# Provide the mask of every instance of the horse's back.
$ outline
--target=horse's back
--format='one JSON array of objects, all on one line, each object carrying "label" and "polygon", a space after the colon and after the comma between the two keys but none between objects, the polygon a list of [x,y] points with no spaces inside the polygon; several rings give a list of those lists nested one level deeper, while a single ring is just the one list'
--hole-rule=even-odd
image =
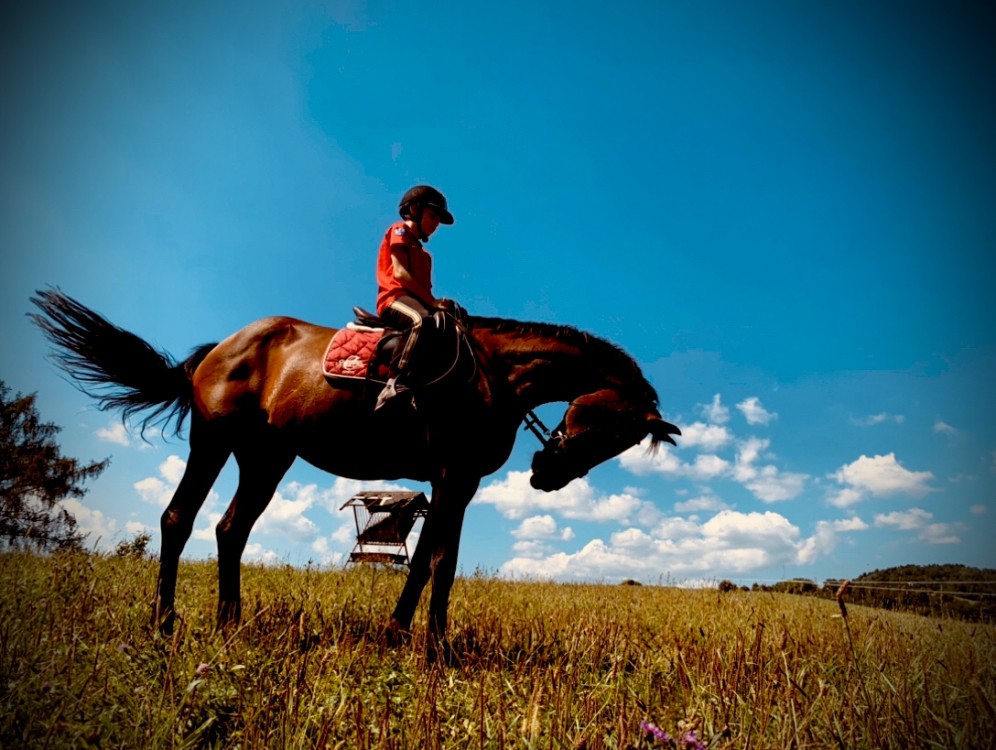
[{"label": "horse's back", "polygon": [[255,321],[231,335],[214,347],[193,372],[195,403],[206,418],[218,418],[252,411],[269,413],[277,408],[282,393],[300,393],[320,388],[328,390],[320,371],[320,358],[336,329],[316,325],[289,316],[274,316]]}]

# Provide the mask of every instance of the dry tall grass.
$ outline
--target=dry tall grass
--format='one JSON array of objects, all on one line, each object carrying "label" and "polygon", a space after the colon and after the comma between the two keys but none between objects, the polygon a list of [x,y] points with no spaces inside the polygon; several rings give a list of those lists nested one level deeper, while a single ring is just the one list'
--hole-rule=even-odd
[{"label": "dry tall grass", "polygon": [[[664,748],[663,731],[681,748],[689,731],[708,748],[827,748],[992,747],[996,731],[996,627],[848,607],[852,649],[836,602],[775,594],[681,590],[662,587],[526,584],[479,576],[458,580],[451,601],[451,632],[460,667],[426,666],[419,619],[411,644],[395,650],[383,647],[378,639],[403,580],[398,573],[367,568],[331,571],[249,567],[244,573],[245,623],[235,632],[215,633],[213,627],[216,588],[212,563],[183,564],[177,598],[183,617],[172,640],[153,635],[146,627],[156,565],[148,561],[99,557],[0,555],[0,746],[42,748],[480,748]],[[647,721],[662,731],[648,735]]]}]

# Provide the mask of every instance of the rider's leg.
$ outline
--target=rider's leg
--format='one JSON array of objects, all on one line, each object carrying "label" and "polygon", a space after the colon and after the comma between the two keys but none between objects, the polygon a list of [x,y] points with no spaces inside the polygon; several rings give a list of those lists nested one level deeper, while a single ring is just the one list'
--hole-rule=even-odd
[{"label": "rider's leg", "polygon": [[380,394],[375,408],[379,408],[391,398],[397,394],[397,383],[399,379],[408,375],[413,353],[415,352],[423,320],[431,315],[431,311],[419,301],[409,296],[403,296],[391,302],[381,313],[381,317],[391,325],[401,329],[407,329],[409,333],[403,349],[396,366],[396,370]]}]

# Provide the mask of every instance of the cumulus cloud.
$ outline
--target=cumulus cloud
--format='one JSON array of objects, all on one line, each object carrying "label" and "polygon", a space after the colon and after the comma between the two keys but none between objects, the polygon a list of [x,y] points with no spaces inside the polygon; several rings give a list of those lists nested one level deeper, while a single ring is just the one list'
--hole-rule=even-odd
[{"label": "cumulus cloud", "polygon": [[917,539],[931,545],[954,544],[960,543],[959,532],[967,528],[964,524],[933,522],[933,514],[920,508],[912,508],[907,511],[898,511],[886,514],[876,514],[874,521],[876,526],[890,526],[902,531],[918,531]]},{"label": "cumulus cloud", "polygon": [[771,503],[794,499],[804,490],[808,475],[802,473],[784,472],[773,465],[757,465],[770,444],[768,440],[751,437],[737,443],[737,451],[734,463],[712,453],[700,453],[690,462],[683,462],[669,446],[663,446],[655,453],[647,453],[646,441],[622,453],[618,458],[622,467],[638,475],[657,473],[677,479],[684,478],[699,482],[706,482],[721,478],[729,478],[742,484],[758,498],[764,502]]},{"label": "cumulus cloud", "polygon": [[714,494],[712,490],[707,488],[702,494],[692,498],[675,503],[674,508],[675,512],[680,513],[694,513],[723,510],[729,507],[727,504]]},{"label": "cumulus cloud", "polygon": [[803,491],[807,477],[804,473],[783,472],[770,465],[761,468],[755,477],[745,482],[745,486],[759,499],[766,503],[780,502],[794,499]]},{"label": "cumulus cloud", "polygon": [[280,536],[293,542],[306,543],[315,538],[319,530],[317,525],[305,515],[310,510],[317,504],[320,494],[316,484],[303,485],[296,482],[292,482],[276,491],[266,509],[254,527],[256,533]]},{"label": "cumulus cloud", "polygon": [[729,421],[729,409],[721,403],[720,394],[715,394],[710,404],[702,406],[701,412],[706,419],[713,424],[722,425]]},{"label": "cumulus cloud", "polygon": [[800,549],[799,557],[801,563],[811,563],[816,561],[820,556],[829,554],[836,548],[841,532],[858,532],[867,530],[870,526],[857,517],[832,521],[822,520],[817,523],[813,536],[806,540]]},{"label": "cumulus cloud", "polygon": [[[186,467],[186,462],[178,456],[171,455],[158,467],[159,477],[148,477],[137,482],[133,486],[143,501],[164,508],[168,505],[182,477]],[[210,504],[218,500],[218,496],[213,490],[209,493],[208,500]]]},{"label": "cumulus cloud", "polygon": [[871,457],[863,455],[850,464],[842,466],[838,471],[831,475],[842,487],[829,497],[830,503],[839,507],[846,507],[869,497],[883,497],[895,495],[910,495],[919,498],[933,490],[927,483],[934,477],[930,471],[911,471],[903,467],[896,458],[894,452],[884,456],[878,455]]},{"label": "cumulus cloud", "polygon": [[730,443],[734,437],[725,426],[695,422],[690,425],[682,426],[681,444],[683,448],[691,448],[698,447],[708,451],[716,451]]},{"label": "cumulus cloud", "polygon": [[549,514],[534,516],[524,519],[516,529],[512,531],[512,536],[521,539],[551,539],[570,540],[575,536],[570,526],[560,530],[555,519]]},{"label": "cumulus cloud", "polygon": [[74,517],[77,523],[77,531],[85,536],[85,544],[92,549],[106,550],[114,547],[113,540],[117,531],[117,523],[115,519],[109,517],[100,510],[91,508],[87,506],[77,498],[69,497],[59,504]]},{"label": "cumulus cloud", "polygon": [[106,427],[98,429],[95,433],[100,440],[118,445],[125,446],[130,446],[130,438],[126,427],[123,422],[116,421],[109,423]]},{"label": "cumulus cloud", "polygon": [[714,479],[729,473],[731,463],[714,454],[700,454],[690,463],[683,462],[669,446],[663,445],[655,452],[648,452],[649,441],[645,440],[639,444],[623,452],[617,459],[624,468],[638,475],[644,475],[656,473],[677,478],[689,478],[699,481]]},{"label": "cumulus cloud", "polygon": [[740,410],[750,425],[766,425],[778,417],[776,413],[767,411],[762,405],[760,401],[757,397],[749,397],[735,406]]},{"label": "cumulus cloud", "polygon": [[925,526],[927,522],[933,518],[933,514],[920,508],[912,508],[907,511],[896,511],[885,514],[876,514],[874,518],[874,522],[876,526],[892,526],[902,530],[912,530]]},{"label": "cumulus cloud", "polygon": [[926,543],[935,545],[948,544],[960,544],[961,540],[957,532],[965,527],[961,524],[934,523],[925,526],[918,538]]},{"label": "cumulus cloud", "polygon": [[646,504],[642,499],[628,492],[604,495],[599,494],[586,478],[575,480],[562,489],[554,492],[546,493],[533,489],[529,484],[530,473],[526,471],[510,471],[503,480],[495,480],[482,489],[477,498],[478,502],[494,505],[503,516],[513,519],[522,519],[543,511],[552,512],[565,518],[599,522],[609,521],[624,522],[637,515]]},{"label": "cumulus cloud", "polygon": [[739,443],[732,475],[735,480],[741,483],[759,499],[767,503],[779,502],[794,499],[803,491],[808,475],[802,473],[784,472],[773,465],[756,466],[769,445],[769,440],[751,437]]},{"label": "cumulus cloud", "polygon": [[318,537],[312,541],[310,547],[318,563],[326,565],[340,565],[345,559],[345,553],[339,550],[332,549],[329,542],[329,537]]},{"label": "cumulus cloud", "polygon": [[251,542],[246,545],[242,559],[248,562],[254,562],[266,565],[272,565],[282,563],[278,554],[272,550],[266,548],[259,543]]},{"label": "cumulus cloud", "polygon": [[644,580],[683,579],[741,574],[778,564],[792,565],[809,563],[834,546],[838,534],[867,528],[859,519],[819,523],[813,537],[803,538],[799,529],[783,516],[774,512],[744,513],[726,509],[701,522],[685,518],[666,517],[650,529],[626,528],[611,534],[607,541],[600,538],[590,540],[574,552],[555,551],[544,554],[535,545],[529,548],[530,554],[522,554],[516,549],[516,556],[501,567],[502,573],[514,577],[547,578],[568,580],[640,578]]}]

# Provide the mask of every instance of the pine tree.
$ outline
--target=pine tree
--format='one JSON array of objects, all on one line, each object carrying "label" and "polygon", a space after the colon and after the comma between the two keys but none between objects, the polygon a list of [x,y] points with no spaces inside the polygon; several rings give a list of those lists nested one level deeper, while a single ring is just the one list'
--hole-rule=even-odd
[{"label": "pine tree", "polygon": [[23,545],[45,550],[73,548],[80,548],[83,538],[77,529],[76,519],[60,503],[68,497],[79,497],[85,494],[84,481],[97,477],[108,465],[108,460],[83,465],[76,459],[63,456],[54,438],[61,429],[54,424],[42,422],[37,412],[35,394],[9,396],[10,390],[0,380],[0,546],[13,547]]}]

